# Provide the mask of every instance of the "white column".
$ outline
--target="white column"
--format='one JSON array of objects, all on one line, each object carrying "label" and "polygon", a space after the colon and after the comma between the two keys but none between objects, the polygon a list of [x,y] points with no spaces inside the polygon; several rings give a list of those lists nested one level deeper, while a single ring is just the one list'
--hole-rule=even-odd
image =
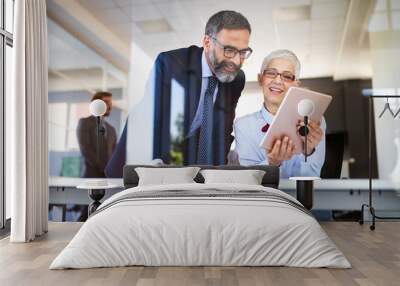
[{"label": "white column", "polygon": [[153,137],[154,115],[154,97],[153,86],[148,84],[155,82],[150,80],[151,71],[153,64],[153,60],[133,42],[131,44],[131,57],[129,77],[128,88],[128,100],[129,106],[127,138],[126,164],[145,164],[152,160],[153,150]]}]

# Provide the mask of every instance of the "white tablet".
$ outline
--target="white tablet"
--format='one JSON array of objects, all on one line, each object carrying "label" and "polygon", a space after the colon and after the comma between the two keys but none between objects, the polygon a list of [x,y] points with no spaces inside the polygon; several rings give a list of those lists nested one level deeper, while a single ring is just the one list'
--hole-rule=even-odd
[{"label": "white tablet", "polygon": [[290,87],[279,108],[269,128],[260,144],[261,147],[268,149],[272,146],[276,139],[280,139],[285,135],[291,139],[295,145],[295,154],[299,154],[303,151],[303,147],[300,135],[299,136],[296,127],[298,121],[305,118],[299,114],[298,108],[301,101],[303,103],[307,101],[312,106],[309,118],[310,119],[317,122],[321,120],[323,114],[332,100],[332,97],[328,95],[297,87]]}]

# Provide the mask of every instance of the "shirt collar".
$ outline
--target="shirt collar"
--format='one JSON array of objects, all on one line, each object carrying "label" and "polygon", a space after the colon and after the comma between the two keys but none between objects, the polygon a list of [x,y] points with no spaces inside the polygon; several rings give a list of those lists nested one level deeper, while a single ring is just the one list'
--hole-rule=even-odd
[{"label": "shirt collar", "polygon": [[207,62],[204,50],[203,50],[201,62],[202,64],[202,78],[207,78],[213,76],[213,74]]},{"label": "shirt collar", "polygon": [[264,121],[270,124],[272,121],[274,117],[273,113],[272,115],[265,107],[263,103],[260,113],[261,111],[262,118],[263,116]]}]

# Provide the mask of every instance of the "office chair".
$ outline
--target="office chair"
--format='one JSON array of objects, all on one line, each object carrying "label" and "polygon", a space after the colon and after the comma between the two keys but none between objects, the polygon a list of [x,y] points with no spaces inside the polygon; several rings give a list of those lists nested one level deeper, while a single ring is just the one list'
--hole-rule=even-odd
[{"label": "office chair", "polygon": [[336,178],[336,179],[340,178],[342,167],[343,157],[346,138],[346,132],[336,132],[334,133],[326,134],[326,150],[325,161],[321,171],[321,178],[329,178],[331,179]]}]

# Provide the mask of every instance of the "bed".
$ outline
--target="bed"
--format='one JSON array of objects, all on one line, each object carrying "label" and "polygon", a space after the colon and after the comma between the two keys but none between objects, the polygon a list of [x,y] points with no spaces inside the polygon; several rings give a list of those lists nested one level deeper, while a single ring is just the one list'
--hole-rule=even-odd
[{"label": "bed", "polygon": [[112,267],[136,265],[153,266],[273,266],[351,268],[350,264],[343,254],[330,239],[309,211],[302,206],[296,199],[277,189],[279,181],[279,168],[267,166],[241,167],[235,166],[205,167],[201,169],[231,169],[242,170],[257,169],[265,171],[260,185],[251,185],[232,183],[204,183],[204,179],[200,173],[195,177],[195,183],[142,186],[138,186],[139,177],[136,171],[138,166],[124,166],[124,184],[126,189],[103,202],[98,209],[84,224],[72,240],[52,262],[49,269]]}]

